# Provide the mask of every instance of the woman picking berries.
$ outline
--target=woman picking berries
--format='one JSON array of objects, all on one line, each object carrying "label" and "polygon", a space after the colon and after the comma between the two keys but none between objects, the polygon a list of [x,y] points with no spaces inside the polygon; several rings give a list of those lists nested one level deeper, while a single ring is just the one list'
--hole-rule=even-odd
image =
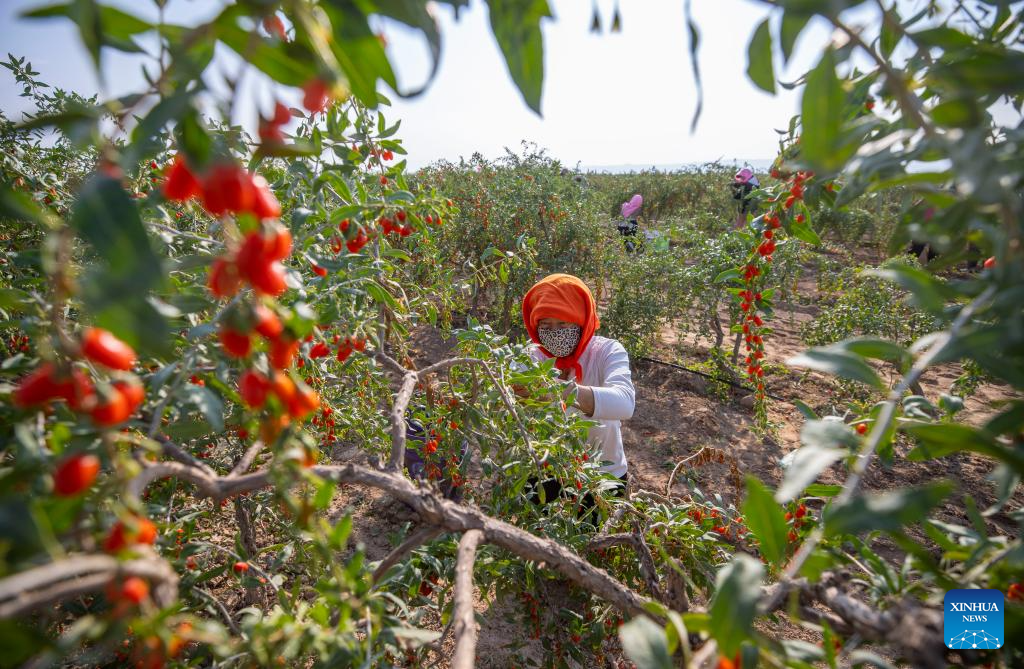
[{"label": "woman picking berries", "polygon": [[[621,421],[629,419],[634,413],[635,397],[627,351],[618,341],[593,334],[600,325],[595,301],[589,288],[577,277],[565,274],[553,274],[536,283],[524,296],[522,307],[524,326],[535,345],[530,352],[536,361],[554,358],[559,377],[566,385],[565,397],[575,392],[574,408],[599,423],[589,430],[588,442],[601,448],[602,470],[618,478],[624,483],[617,491],[621,494],[628,479],[626,458],[621,437]],[[559,482],[549,481],[544,484],[546,498],[550,499],[560,491]]]}]

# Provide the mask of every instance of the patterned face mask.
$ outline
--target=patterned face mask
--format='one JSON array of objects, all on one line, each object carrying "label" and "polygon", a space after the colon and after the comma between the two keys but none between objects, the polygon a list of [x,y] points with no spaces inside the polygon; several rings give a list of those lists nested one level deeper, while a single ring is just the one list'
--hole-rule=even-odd
[{"label": "patterned face mask", "polygon": [[544,328],[538,329],[537,334],[542,345],[553,355],[558,358],[568,357],[575,351],[582,335],[582,326],[573,325],[568,327],[554,328]]}]

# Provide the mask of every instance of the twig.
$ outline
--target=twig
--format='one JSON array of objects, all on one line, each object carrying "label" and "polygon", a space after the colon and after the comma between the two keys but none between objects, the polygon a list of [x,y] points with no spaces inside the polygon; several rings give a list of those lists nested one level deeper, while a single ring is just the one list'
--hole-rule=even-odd
[{"label": "twig", "polygon": [[215,604],[221,615],[224,619],[235,635],[240,635],[240,631],[237,625],[224,605],[216,596],[202,588],[193,585],[192,590],[206,597]]},{"label": "twig", "polygon": [[248,448],[241,458],[230,472],[230,476],[237,476],[246,473],[263,449],[265,445],[261,440],[257,440]]},{"label": "twig", "polygon": [[152,438],[159,443],[164,454],[181,463],[202,469],[211,475],[215,475],[215,471],[204,462],[196,458],[182,449],[173,442],[166,435],[157,435]]},{"label": "twig", "polygon": [[371,581],[375,584],[379,582],[389,569],[418,547],[432,540],[444,532],[435,526],[424,526],[415,531],[403,542],[384,558],[373,574]]},{"label": "twig", "polygon": [[[891,392],[872,428],[871,433],[858,454],[850,474],[842,490],[835,500],[834,506],[839,507],[849,502],[856,492],[875,452],[886,434],[894,418],[896,409],[903,395],[919,378],[951,341],[955,339],[964,325],[970,320],[974,313],[990,299],[996,291],[996,286],[988,286],[984,292],[963,308],[948,330],[938,334],[932,344],[900,382]],[[819,524],[806,539],[789,564],[781,580],[790,580],[798,573],[824,536],[823,524]]]},{"label": "twig", "polygon": [[656,600],[664,602],[664,595],[661,590],[653,557],[650,550],[644,539],[642,529],[638,521],[634,521],[634,539],[633,543],[639,559],[640,565],[640,572],[645,581],[652,596]]},{"label": "twig", "polygon": [[451,665],[453,669],[472,669],[475,664],[475,650],[477,635],[473,602],[473,568],[477,546],[484,539],[484,534],[479,530],[470,530],[464,534],[459,543],[456,560],[453,612],[454,624],[453,628],[456,646]]},{"label": "twig", "polygon": [[674,478],[679,470],[681,468],[691,461],[700,457],[709,448],[705,446],[692,455],[680,461],[673,469],[667,482],[665,496],[668,497],[671,495],[671,490]]}]

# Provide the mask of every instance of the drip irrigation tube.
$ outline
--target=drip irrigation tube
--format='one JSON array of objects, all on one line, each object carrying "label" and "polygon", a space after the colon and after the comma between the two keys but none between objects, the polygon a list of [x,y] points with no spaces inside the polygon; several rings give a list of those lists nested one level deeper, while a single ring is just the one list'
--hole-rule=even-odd
[{"label": "drip irrigation tube", "polygon": [[[728,385],[751,393],[756,393],[755,389],[730,380],[720,378],[673,363],[646,356],[643,356],[638,359],[648,362],[654,363],[693,374],[720,383],[724,383]],[[766,392],[766,396],[775,400],[791,403],[789,400]]]}]

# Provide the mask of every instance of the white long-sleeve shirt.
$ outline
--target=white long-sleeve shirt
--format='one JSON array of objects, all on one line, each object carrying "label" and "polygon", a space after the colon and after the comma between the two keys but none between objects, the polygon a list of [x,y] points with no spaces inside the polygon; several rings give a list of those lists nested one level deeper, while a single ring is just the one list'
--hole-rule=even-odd
[{"label": "white long-sleeve shirt", "polygon": [[[631,380],[628,353],[618,341],[595,335],[579,360],[583,373],[583,379],[576,379],[577,383],[592,388],[594,396],[594,412],[590,418],[600,423],[589,430],[588,442],[601,448],[602,460],[611,463],[600,468],[620,478],[626,474],[628,468],[621,435],[621,422],[632,417],[635,405],[635,390]],[[531,350],[532,357],[539,362],[548,359],[535,345]]]}]

